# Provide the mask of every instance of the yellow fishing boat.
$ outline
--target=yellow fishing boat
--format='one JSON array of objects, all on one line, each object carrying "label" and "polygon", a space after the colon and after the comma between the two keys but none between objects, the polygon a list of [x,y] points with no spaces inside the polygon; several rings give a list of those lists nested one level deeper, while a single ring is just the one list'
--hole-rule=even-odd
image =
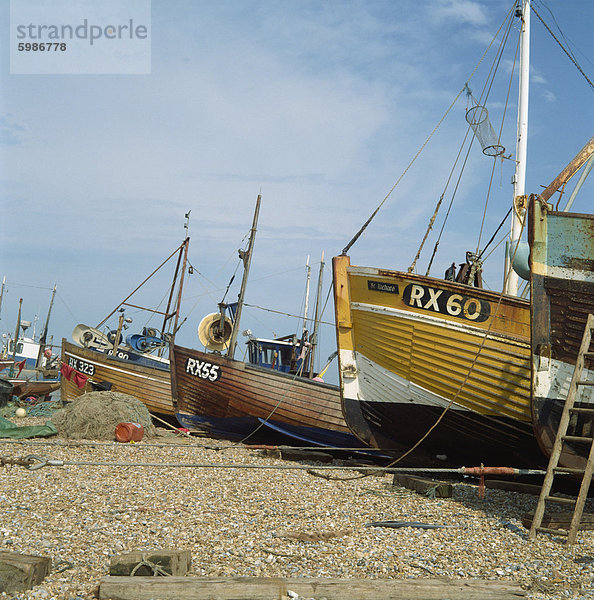
[{"label": "yellow fishing boat", "polygon": [[[563,400],[559,389],[566,388],[576,362],[579,343],[574,338],[569,348],[562,341],[568,301],[558,301],[571,292],[576,299],[572,329],[581,337],[589,311],[594,313],[593,215],[558,215],[547,202],[594,154],[592,140],[543,193],[529,198],[524,191],[527,130],[527,68],[530,5],[524,0],[508,18],[519,19],[521,60],[513,202],[503,292],[487,290],[482,287],[482,263],[485,247],[466,253],[466,261],[447,270],[442,278],[416,273],[416,261],[406,270],[351,265],[350,250],[390,194],[384,200],[340,255],[333,259],[335,311],[341,395],[345,420],[357,437],[374,447],[400,455],[415,447],[465,463],[542,466],[552,444]],[[469,127],[487,155],[503,161],[505,152],[487,119],[487,109],[477,101],[466,112]],[[520,277],[531,281],[530,298],[520,292]],[[529,244],[520,240],[528,229],[528,211],[530,215]],[[563,284],[551,295],[552,282],[561,280]],[[552,361],[553,371],[545,369],[544,355]],[[574,242],[562,244],[563,235]],[[428,227],[430,231],[441,202]],[[583,449],[577,449],[576,456],[583,456]]]}]

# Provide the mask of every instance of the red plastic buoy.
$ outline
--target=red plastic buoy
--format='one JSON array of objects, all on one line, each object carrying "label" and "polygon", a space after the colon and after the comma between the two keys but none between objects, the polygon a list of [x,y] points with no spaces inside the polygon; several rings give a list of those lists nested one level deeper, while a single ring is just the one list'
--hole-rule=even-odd
[{"label": "red plastic buoy", "polygon": [[118,442],[134,442],[139,441],[143,438],[144,432],[143,426],[139,423],[128,422],[118,423],[115,429],[115,437]]}]

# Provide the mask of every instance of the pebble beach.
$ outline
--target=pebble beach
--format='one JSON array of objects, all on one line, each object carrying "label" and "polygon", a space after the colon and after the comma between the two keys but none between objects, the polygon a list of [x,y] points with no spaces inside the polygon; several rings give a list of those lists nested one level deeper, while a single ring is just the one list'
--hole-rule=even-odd
[{"label": "pebble beach", "polygon": [[[0,598],[74,600],[97,598],[99,580],[108,574],[111,556],[128,552],[167,549],[191,550],[193,576],[232,576],[397,579],[435,578],[497,580],[518,584],[529,599],[540,600],[594,598],[594,531],[581,531],[575,544],[567,545],[564,538],[543,533],[531,542],[521,517],[536,508],[537,496],[487,488],[484,500],[479,497],[477,479],[454,480],[452,498],[431,498],[393,484],[392,474],[345,469],[315,472],[320,463],[289,462],[258,450],[218,440],[185,437],[158,427],[156,435],[136,443],[60,439],[0,440],[1,457],[35,455],[79,464],[46,467],[30,471],[18,466],[4,467],[1,471],[0,550],[51,557],[53,569],[43,582],[31,590],[15,594],[0,593]],[[370,526],[378,521],[406,521],[440,526],[429,530],[413,526],[394,528]],[[44,423],[41,419],[13,418],[20,425]],[[133,464],[104,466],[102,462]],[[328,465],[342,466],[338,459]],[[592,512],[591,499],[585,509]]]}]

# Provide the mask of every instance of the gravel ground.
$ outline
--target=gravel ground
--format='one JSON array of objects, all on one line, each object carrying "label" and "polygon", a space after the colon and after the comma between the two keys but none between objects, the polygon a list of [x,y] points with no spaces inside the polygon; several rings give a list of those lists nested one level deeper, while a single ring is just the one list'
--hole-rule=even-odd
[{"label": "gravel ground", "polygon": [[[18,466],[0,469],[0,550],[52,557],[53,570],[43,583],[32,590],[16,595],[0,594],[0,598],[75,600],[94,598],[100,578],[107,575],[111,556],[125,552],[164,549],[190,549],[193,557],[193,574],[200,576],[256,576],[358,578],[481,578],[518,583],[532,600],[594,598],[594,531],[579,532],[577,544],[566,546],[564,538],[541,535],[532,543],[521,523],[523,513],[535,510],[536,496],[489,489],[482,500],[474,483],[456,483],[452,499],[430,499],[392,484],[391,475],[375,475],[346,481],[360,473],[344,470],[323,473],[343,480],[329,480],[286,467],[302,464],[280,460],[241,446],[214,450],[230,443],[206,439],[187,440],[161,428],[157,437],[135,444],[57,440],[0,441],[0,457],[36,454],[49,458],[77,462],[244,464],[279,467],[274,469],[196,468],[86,465],[49,467],[30,472]],[[369,527],[368,522],[386,520],[411,521],[449,526],[435,529]],[[39,424],[42,419],[14,419],[19,424]]]}]

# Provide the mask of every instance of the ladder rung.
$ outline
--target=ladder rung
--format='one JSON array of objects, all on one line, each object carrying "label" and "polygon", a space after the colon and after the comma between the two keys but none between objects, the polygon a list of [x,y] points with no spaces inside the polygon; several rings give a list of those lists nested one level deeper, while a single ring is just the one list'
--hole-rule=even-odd
[{"label": "ladder rung", "polygon": [[565,435],[566,436],[562,436],[563,441],[576,442],[592,443],[594,440],[594,438],[590,437],[577,436]]},{"label": "ladder rung", "polygon": [[585,386],[594,386],[594,381],[588,380],[582,380],[576,382],[576,385]]},{"label": "ladder rung", "polygon": [[546,496],[544,500],[563,504],[575,504],[575,499],[556,496]]},{"label": "ladder rung", "polygon": [[535,528],[538,532],[556,534],[554,535],[568,536],[569,532],[563,529],[556,529],[540,527]]},{"label": "ladder rung", "polygon": [[583,408],[573,407],[569,409],[569,410],[574,413],[587,414],[594,414],[594,408]]},{"label": "ladder rung", "polygon": [[565,467],[555,467],[554,470],[555,473],[577,474],[581,474],[586,473],[584,469]]}]

